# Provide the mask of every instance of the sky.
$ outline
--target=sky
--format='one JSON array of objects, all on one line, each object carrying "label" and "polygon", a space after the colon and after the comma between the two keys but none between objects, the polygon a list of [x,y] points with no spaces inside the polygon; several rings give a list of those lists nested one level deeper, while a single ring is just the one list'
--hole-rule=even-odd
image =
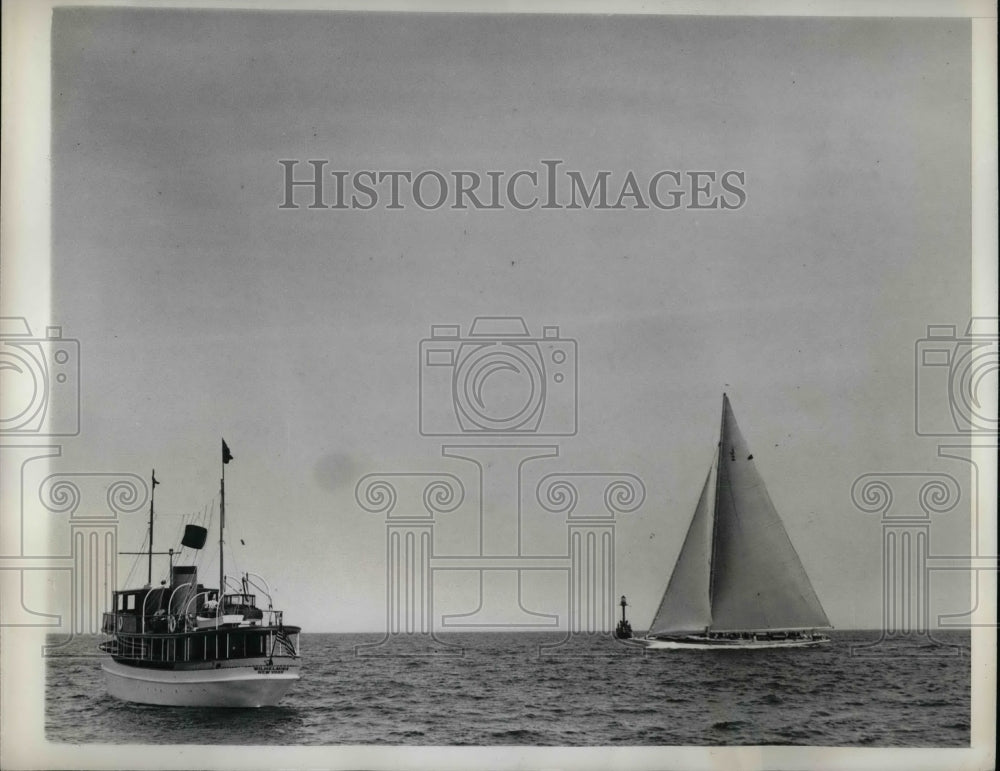
[{"label": "sky", "polygon": [[[853,480],[872,472],[949,473],[968,483],[966,466],[937,458],[937,439],[915,434],[914,410],[921,382],[945,400],[944,386],[913,362],[928,324],[965,326],[970,314],[970,30],[968,20],[497,16],[158,11],[121,9],[56,9],[52,37],[52,321],[80,343],[81,435],[67,439],[54,470],[157,474],[157,543],[166,546],[187,519],[217,499],[220,436],[236,457],[226,469],[228,564],[265,575],[287,620],[311,631],[382,631],[386,624],[386,528],[384,516],[363,511],[354,495],[366,474],[449,473],[463,479],[467,500],[435,523],[435,555],[475,554],[479,498],[474,465],[444,454],[443,446],[485,440],[420,435],[421,396],[450,408],[446,389],[421,391],[421,343],[436,325],[459,325],[464,338],[476,316],[522,316],[536,338],[547,325],[575,344],[577,427],[573,436],[519,438],[523,443],[557,446],[559,456],[526,462],[520,495],[524,553],[566,554],[566,520],[541,508],[534,489],[547,473],[631,474],[643,481],[645,500],[615,525],[615,593],[628,595],[635,627],[649,622],[668,579],[714,452],[723,390],[727,392],[758,467],[830,620],[838,628],[876,627],[881,619],[881,523],[851,504]],[[542,159],[558,159],[590,180],[599,169],[646,180],[661,170],[741,171],[747,202],[735,210],[567,210],[282,209],[284,159],[324,159],[338,170],[543,171]],[[476,572],[435,575],[435,618],[476,608]],[[968,498],[932,523],[932,553],[963,554],[969,544]],[[553,574],[528,580],[524,600],[532,610],[566,617],[565,586]],[[934,610],[958,613],[969,606],[968,577],[951,575],[932,583]],[[519,496],[508,490],[482,502],[487,520],[508,523]],[[144,537],[145,513],[121,519],[119,549],[138,550]],[[206,552],[200,562],[211,576],[218,563]],[[548,402],[573,396],[550,385]]]}]

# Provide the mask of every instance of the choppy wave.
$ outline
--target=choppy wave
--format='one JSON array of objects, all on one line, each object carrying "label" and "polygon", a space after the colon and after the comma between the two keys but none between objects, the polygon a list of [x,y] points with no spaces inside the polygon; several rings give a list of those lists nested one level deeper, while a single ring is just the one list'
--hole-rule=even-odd
[{"label": "choppy wave", "polygon": [[379,642],[379,635],[303,635],[304,677],[278,706],[256,710],[217,710],[151,707],[118,702],[105,694],[94,638],[74,640],[47,660],[46,729],[50,741],[76,743],[483,745],[714,745],[786,744],[838,746],[967,746],[970,738],[970,671],[967,633],[949,631],[940,637],[954,647],[946,651],[894,640],[891,655],[879,656],[877,648],[852,656],[852,647],[875,640],[873,634],[839,632],[830,647],[762,652],[733,656],[724,651],[648,652],[598,636],[576,645],[550,648],[561,636],[505,633],[445,636],[463,654],[409,656],[369,647],[378,655],[357,655],[355,646]]}]

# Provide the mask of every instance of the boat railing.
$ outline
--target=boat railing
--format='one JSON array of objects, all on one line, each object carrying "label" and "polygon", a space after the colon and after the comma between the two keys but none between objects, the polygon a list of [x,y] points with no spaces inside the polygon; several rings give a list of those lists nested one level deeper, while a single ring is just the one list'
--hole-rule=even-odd
[{"label": "boat railing", "polygon": [[146,605],[149,598],[153,595],[153,591],[149,590],[145,595],[143,599],[141,616],[140,621],[141,627],[140,631],[145,634],[145,620],[147,616],[146,611]]},{"label": "boat railing", "polygon": [[[270,591],[269,586],[264,578],[258,574],[248,572],[246,573],[247,581],[253,586],[260,591],[266,596],[268,604],[268,609],[272,609],[273,605],[272,597]],[[254,581],[253,578],[257,579],[261,582],[262,586]]]},{"label": "boat railing", "polygon": [[[270,608],[260,610],[260,618],[245,616],[238,624],[227,620],[221,607],[198,609],[199,600],[206,597],[212,598],[217,594],[215,589],[192,595],[181,607],[179,601],[170,614],[164,607],[147,614],[111,611],[103,613],[101,632],[110,637],[117,635],[157,635],[176,634],[199,629],[208,630],[237,626],[283,627],[283,611]],[[202,617],[201,625],[196,621],[193,615]]]},{"label": "boat railing", "polygon": [[271,660],[285,658],[295,658],[299,656],[299,631],[288,632],[284,627],[257,628],[252,630],[245,627],[210,627],[199,630],[190,630],[185,634],[107,634],[99,649],[120,659],[163,663],[186,662],[215,662],[239,659],[258,658]]},{"label": "boat railing", "polygon": [[191,582],[187,582],[182,584],[177,585],[172,591],[168,600],[167,608],[168,614],[173,606],[174,597],[179,590],[186,587],[192,587],[195,585]]},{"label": "boat railing", "polygon": [[[261,624],[281,626],[283,621],[282,612],[274,609],[272,596],[268,582],[261,575],[248,571],[243,573],[244,579],[243,585],[238,585],[231,577],[226,576],[226,584],[235,588],[231,595],[252,599],[247,603],[264,614]],[[246,590],[248,585],[265,597],[268,605],[266,609],[260,608],[256,603],[256,597],[253,593]]]},{"label": "boat railing", "polygon": [[168,600],[167,607],[168,627],[174,627],[169,630],[172,632],[178,629],[183,629],[184,619],[184,612],[175,615],[171,613],[173,606],[174,598],[178,591],[186,587],[192,588],[196,588],[193,582],[187,582],[178,585],[173,589]]}]

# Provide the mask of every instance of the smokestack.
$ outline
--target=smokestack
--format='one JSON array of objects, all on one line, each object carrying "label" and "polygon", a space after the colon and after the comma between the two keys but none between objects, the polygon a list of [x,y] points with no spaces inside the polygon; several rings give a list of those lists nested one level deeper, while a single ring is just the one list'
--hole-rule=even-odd
[{"label": "smokestack", "polygon": [[[197,567],[193,565],[187,566],[173,566],[171,580],[171,589],[176,591],[173,595],[170,611],[172,613],[183,613],[187,608],[188,601],[197,593]],[[193,606],[190,610],[194,612]]]}]

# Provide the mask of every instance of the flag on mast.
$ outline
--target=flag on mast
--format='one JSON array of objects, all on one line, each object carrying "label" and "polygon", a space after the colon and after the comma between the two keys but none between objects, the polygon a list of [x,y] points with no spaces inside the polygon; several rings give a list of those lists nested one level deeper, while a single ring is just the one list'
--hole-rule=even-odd
[{"label": "flag on mast", "polygon": [[229,463],[230,461],[234,459],[226,442],[223,438],[222,440],[222,462],[224,465]]}]

